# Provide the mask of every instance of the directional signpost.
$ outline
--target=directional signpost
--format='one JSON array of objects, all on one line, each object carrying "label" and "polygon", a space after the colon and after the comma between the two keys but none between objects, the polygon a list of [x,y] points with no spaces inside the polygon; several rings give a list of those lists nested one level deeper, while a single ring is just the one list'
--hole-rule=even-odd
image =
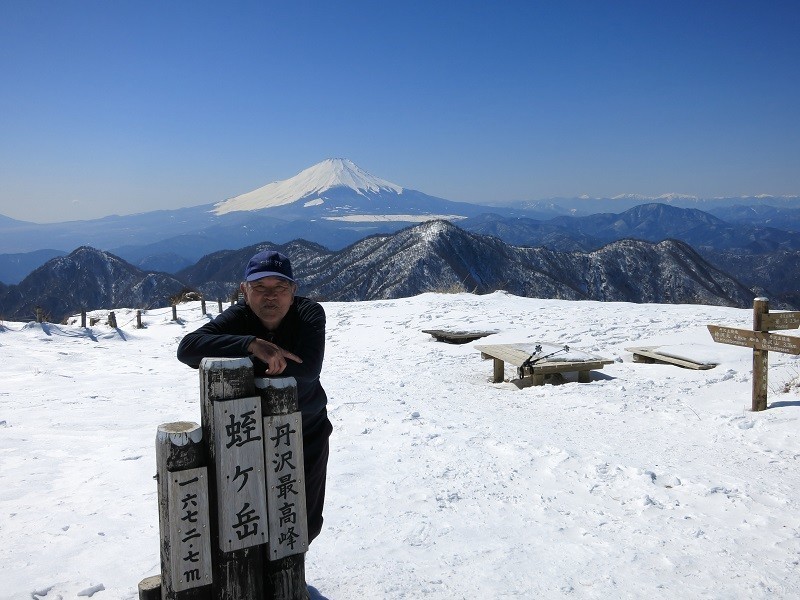
[{"label": "directional signpost", "polygon": [[707,326],[715,342],[753,348],[753,377],[752,410],[759,411],[767,409],[767,386],[768,352],[772,351],[791,354],[800,354],[800,337],[782,334],[768,333],[772,330],[794,329],[800,327],[800,312],[769,313],[769,303],[767,298],[755,298],[754,303],[753,330],[742,329],[712,325]]}]

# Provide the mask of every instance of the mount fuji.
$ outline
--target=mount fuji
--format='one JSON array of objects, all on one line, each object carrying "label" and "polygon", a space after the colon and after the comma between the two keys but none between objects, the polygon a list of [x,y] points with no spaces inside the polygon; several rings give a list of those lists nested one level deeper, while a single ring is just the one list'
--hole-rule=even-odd
[{"label": "mount fuji", "polygon": [[435,219],[458,220],[484,212],[488,209],[474,204],[449,201],[406,188],[375,176],[363,170],[349,159],[331,158],[309,167],[290,179],[273,182],[257,189],[215,204],[212,212],[219,216],[245,211],[256,212],[268,211],[270,215],[289,220],[300,219],[322,219],[332,221],[369,223],[395,221],[407,224]]},{"label": "mount fuji", "polygon": [[[0,253],[24,253],[45,249],[67,253],[78,246],[89,246],[110,251],[143,268],[173,272],[216,250],[233,249],[268,240],[277,243],[284,243],[300,237],[333,248],[341,248],[373,233],[390,233],[419,222],[437,219],[455,221],[488,212],[498,212],[498,208],[445,200],[406,188],[369,174],[348,159],[334,158],[322,161],[286,180],[274,182],[249,192],[217,203],[173,210],[162,210],[123,216],[115,215],[100,219],[60,223],[40,224],[0,218]],[[505,214],[511,214],[511,209],[501,210]]]}]

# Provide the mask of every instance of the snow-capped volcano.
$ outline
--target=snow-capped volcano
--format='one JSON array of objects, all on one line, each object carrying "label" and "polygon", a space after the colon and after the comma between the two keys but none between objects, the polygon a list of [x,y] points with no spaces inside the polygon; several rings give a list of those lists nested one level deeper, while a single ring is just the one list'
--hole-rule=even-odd
[{"label": "snow-capped volcano", "polygon": [[320,204],[325,201],[324,194],[333,188],[341,187],[348,188],[361,195],[366,193],[377,194],[384,192],[400,194],[404,191],[401,186],[371,175],[349,160],[340,158],[331,158],[309,167],[290,179],[273,182],[257,189],[221,202],[215,205],[214,212],[219,215],[237,211],[251,211],[291,204],[303,200],[305,204],[311,203]]},{"label": "snow-capped volcano", "polygon": [[457,220],[486,211],[485,207],[433,197],[374,176],[347,159],[334,158],[325,160],[302,171],[290,179],[274,182],[252,191],[215,204],[211,212],[218,217],[244,212],[260,212],[271,218],[289,221],[333,221],[368,224],[392,222],[399,223],[413,223],[436,219]]}]

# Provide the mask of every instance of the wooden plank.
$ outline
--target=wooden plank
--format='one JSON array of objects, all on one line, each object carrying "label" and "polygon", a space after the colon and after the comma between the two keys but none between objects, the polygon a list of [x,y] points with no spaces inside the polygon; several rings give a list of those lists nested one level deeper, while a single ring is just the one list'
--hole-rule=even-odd
[{"label": "wooden plank", "polygon": [[432,335],[437,341],[456,344],[463,344],[497,333],[497,331],[457,331],[435,330],[422,330],[422,332]]},{"label": "wooden plank", "polygon": [[[271,488],[268,483],[268,508],[270,512],[270,541],[264,565],[265,597],[274,600],[293,600],[306,597],[305,570],[305,552],[308,547],[308,532],[304,485],[298,486],[302,491],[302,503],[298,502],[295,507],[287,507],[283,502],[276,504],[280,497],[280,488]],[[286,432],[295,437],[294,442],[299,452],[303,452],[302,419],[299,412],[297,397],[297,381],[292,377],[260,378],[255,380],[256,388],[262,399],[262,413],[265,423],[265,454],[268,458],[271,452],[275,454],[276,442],[282,456],[274,457],[280,461],[285,457],[294,461],[292,471],[305,482],[303,456],[285,455],[286,447],[280,450],[281,443],[286,441],[281,434],[274,440],[268,420],[281,416],[293,419],[292,431]],[[286,543],[293,539],[296,543],[294,549],[298,552],[273,561],[270,556],[278,556],[291,545]],[[288,530],[293,525],[303,527],[299,537],[294,536],[295,530]],[[273,529],[277,526],[277,545]],[[287,472],[282,468],[283,477]]]},{"label": "wooden plank", "polygon": [[761,331],[796,329],[800,327],[800,312],[782,312],[778,313],[768,313],[761,315]]},{"label": "wooden plank", "polygon": [[[161,569],[158,597],[167,600],[207,600],[211,598],[212,570],[209,518],[208,480],[203,436],[201,426],[192,422],[175,422],[159,425],[156,440],[157,484],[159,515]],[[151,597],[156,592],[147,590]]]},{"label": "wooden plank", "polygon": [[531,353],[520,349],[512,345],[476,345],[475,348],[481,351],[485,355],[489,357],[499,359],[515,366],[519,367],[530,357]]},{"label": "wooden plank", "polygon": [[219,538],[220,549],[227,553],[267,543],[267,519],[266,492],[264,485],[263,423],[261,417],[261,397],[253,397],[233,399],[214,403],[214,419],[221,429],[215,439],[215,454],[217,458],[216,487],[218,496]]},{"label": "wooden plank", "polygon": [[[263,569],[265,545],[229,552],[222,551],[219,533],[219,496],[217,486],[218,458],[216,452],[217,445],[215,441],[217,437],[226,435],[226,423],[215,421],[215,404],[233,399],[252,396],[255,392],[252,364],[249,358],[215,358],[209,357],[202,360],[199,370],[201,395],[201,409],[204,443],[208,459],[207,463],[209,484],[211,544],[213,556],[213,595],[214,599],[260,600],[264,599],[264,578]],[[261,478],[262,486],[264,480],[262,470]]]},{"label": "wooden plank", "polygon": [[208,509],[208,484],[206,466],[168,473],[167,489],[172,515],[169,523],[170,559],[171,580],[174,591],[178,592],[196,587],[210,584],[212,580],[212,559],[210,545]]},{"label": "wooden plank", "polygon": [[534,374],[547,374],[571,372],[576,371],[597,370],[602,369],[604,365],[611,364],[615,361],[608,359],[597,359],[599,360],[570,362],[546,362],[537,363],[529,367],[522,367],[527,371],[529,371]]},{"label": "wooden plank", "polygon": [[800,354],[800,338],[786,335],[712,325],[706,325],[715,342],[729,344],[761,350],[772,351],[791,354]]},{"label": "wooden plank", "polygon": [[268,497],[269,536],[268,551],[269,560],[277,560],[308,551],[308,530],[307,526],[301,412],[295,412],[290,414],[264,417],[265,449],[268,464],[266,482]]},{"label": "wooden plank", "polygon": [[625,348],[625,350],[631,352],[634,357],[634,361],[637,361],[637,357],[643,357],[658,362],[672,364],[682,367],[698,370],[705,370],[717,367],[716,363],[699,362],[685,357],[678,357],[659,352],[657,346],[653,347],[635,347]]}]

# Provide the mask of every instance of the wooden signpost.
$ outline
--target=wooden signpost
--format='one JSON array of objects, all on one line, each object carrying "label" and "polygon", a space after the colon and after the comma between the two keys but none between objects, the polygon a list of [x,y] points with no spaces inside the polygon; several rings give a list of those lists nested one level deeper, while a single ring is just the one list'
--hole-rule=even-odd
[{"label": "wooden signpost", "polygon": [[216,488],[218,496],[218,533],[221,549],[226,553],[266,543],[267,504],[264,474],[263,429],[261,415],[261,400],[259,396],[213,403],[214,422],[219,428],[214,437],[216,462]]},{"label": "wooden signpost", "polygon": [[[212,581],[211,554],[208,520],[208,491],[205,455],[202,445],[202,431],[199,425],[189,422],[176,422],[159,425],[156,441],[156,457],[158,472],[159,519],[161,536],[162,577],[148,598],[208,598],[208,594],[203,595],[202,590],[195,591],[190,594],[184,592],[203,586],[209,586]],[[154,594],[158,587],[162,593]]]},{"label": "wooden signpost", "polygon": [[767,298],[755,298],[753,310],[753,330],[735,328],[713,325],[707,326],[715,342],[753,348],[753,366],[752,411],[759,411],[767,409],[768,352],[772,351],[791,354],[800,354],[800,337],[772,333],[768,331],[792,329],[800,327],[800,312],[769,313],[769,302]]},{"label": "wooden signpost", "polygon": [[204,358],[200,365],[201,408],[202,424],[179,422],[160,425],[157,438],[159,518],[161,537],[161,575],[144,579],[139,585],[139,600],[306,600],[304,554],[308,549],[308,542],[301,414],[298,407],[296,380],[291,377],[254,379],[252,364],[249,358]]}]

